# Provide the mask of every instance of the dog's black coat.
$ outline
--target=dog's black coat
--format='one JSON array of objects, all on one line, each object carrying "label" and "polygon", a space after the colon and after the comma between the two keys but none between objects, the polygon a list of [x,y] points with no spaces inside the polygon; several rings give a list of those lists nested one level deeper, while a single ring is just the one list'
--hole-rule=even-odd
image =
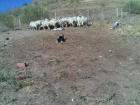
[{"label": "dog's black coat", "polygon": [[60,34],[59,38],[57,39],[58,43],[63,42],[65,42],[66,39],[65,39],[63,34]]}]

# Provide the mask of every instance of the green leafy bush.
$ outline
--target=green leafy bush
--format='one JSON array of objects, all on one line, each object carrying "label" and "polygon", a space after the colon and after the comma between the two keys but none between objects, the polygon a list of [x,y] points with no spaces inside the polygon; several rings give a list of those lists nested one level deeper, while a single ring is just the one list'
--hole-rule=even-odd
[{"label": "green leafy bush", "polygon": [[14,27],[13,21],[14,19],[13,15],[11,15],[8,13],[4,13],[0,14],[0,21],[3,25],[7,27],[12,28]]},{"label": "green leafy bush", "polygon": [[15,8],[15,9],[8,11],[7,14],[12,15],[15,17],[16,17],[21,14],[21,9],[19,8]]},{"label": "green leafy bush", "polygon": [[140,12],[140,2],[138,0],[136,1],[130,1],[123,7],[123,11],[128,12],[130,11],[130,13],[137,14],[139,14]]},{"label": "green leafy bush", "polygon": [[79,0],[71,0],[71,3],[77,2],[78,3],[81,1]]},{"label": "green leafy bush", "polygon": [[50,4],[57,3],[59,1],[57,0],[48,0],[47,2],[48,6]]},{"label": "green leafy bush", "polygon": [[21,15],[22,18],[21,19],[22,23],[30,23],[28,22],[35,20],[33,21],[39,20],[43,18],[48,18],[49,14],[49,12],[43,8],[39,6],[33,5],[30,5],[23,7],[22,12],[22,17]]},{"label": "green leafy bush", "polygon": [[15,19],[18,20],[18,16],[20,17],[22,25],[23,24],[29,24],[30,21],[34,21],[47,18],[49,17],[49,13],[47,9],[46,11],[43,7],[35,5],[34,5],[29,4],[31,5],[22,5],[24,6],[20,8],[16,8],[7,12],[3,13],[0,13],[0,30],[1,28],[1,27],[10,28],[14,28],[15,22],[14,24],[15,20],[14,22]]}]

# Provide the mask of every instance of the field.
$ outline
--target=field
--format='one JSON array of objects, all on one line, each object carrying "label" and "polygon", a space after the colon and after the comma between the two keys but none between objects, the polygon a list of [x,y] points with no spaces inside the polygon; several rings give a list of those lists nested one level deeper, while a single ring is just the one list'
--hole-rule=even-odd
[{"label": "field", "polygon": [[[99,22],[95,22],[92,26],[88,27],[69,27],[64,30],[60,31],[48,30],[32,30],[28,29],[22,30],[12,31],[0,33],[0,90],[0,105],[139,105],[140,101],[140,83],[139,79],[140,71],[139,72],[140,64],[140,42],[139,44],[140,36],[140,31],[137,26],[125,25],[121,25],[117,28],[113,30],[109,30],[110,24],[104,24]],[[56,43],[57,38],[59,37],[60,33],[63,33],[67,41],[63,43]],[[27,66],[21,68],[17,67],[17,62],[23,62],[27,64]],[[20,76],[24,78],[16,78]]]}]

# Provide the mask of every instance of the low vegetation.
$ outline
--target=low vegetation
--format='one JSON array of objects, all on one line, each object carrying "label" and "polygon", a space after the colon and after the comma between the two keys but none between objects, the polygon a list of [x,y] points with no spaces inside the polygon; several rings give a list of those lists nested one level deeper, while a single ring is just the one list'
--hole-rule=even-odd
[{"label": "low vegetation", "polygon": [[27,4],[25,5],[21,8],[17,8],[13,10],[3,13],[0,14],[0,25],[1,27],[14,28],[15,21],[13,20],[15,19],[19,20],[19,17],[21,21],[24,25],[25,24],[27,23],[27,25],[30,21],[43,19],[48,17],[49,15],[49,14],[48,10],[45,9],[40,6],[39,6],[32,4],[27,5]]},{"label": "low vegetation", "polygon": [[8,13],[2,13],[4,14],[0,14],[0,23],[3,27],[3,25],[10,27],[8,28],[12,28],[14,25],[13,21],[14,19],[13,15],[12,15]]},{"label": "low vegetation", "polygon": [[[73,4],[83,2],[88,2],[93,1],[90,3],[94,2],[94,5],[97,5],[103,8],[107,6],[112,4],[113,3],[117,3],[114,5],[118,6],[122,6],[124,12],[129,12],[129,10],[131,14],[139,14],[140,8],[140,4],[139,0],[135,0],[131,1],[127,0],[126,1],[118,0],[113,1],[107,0],[103,0],[101,1],[97,0],[91,1],[93,0],[46,0],[40,1],[34,0],[32,3],[28,4],[24,3],[22,7],[13,9],[13,10],[4,13],[0,13],[0,29],[1,31],[3,27],[10,28],[14,28],[19,26],[19,17],[22,24],[29,24],[30,21],[38,20],[42,19],[49,18],[49,6],[51,6],[55,8],[60,9],[57,7],[61,7],[62,6],[55,7],[58,5],[56,4],[65,3],[71,3]],[[70,9],[70,7],[68,6],[66,7]],[[55,4],[57,5],[54,5]]]},{"label": "low vegetation", "polygon": [[132,0],[128,2],[127,2],[123,8],[124,11],[129,12],[132,14],[140,14],[140,1],[138,0],[132,1]]},{"label": "low vegetation", "polygon": [[78,3],[82,0],[71,0],[71,3],[77,2]]},{"label": "low vegetation", "polygon": [[24,6],[22,10],[22,15],[21,13],[22,18],[22,22],[25,23],[29,23],[30,21],[43,19],[48,17],[49,12],[47,11],[49,10],[46,10],[40,6],[32,5],[27,5],[29,6]]}]

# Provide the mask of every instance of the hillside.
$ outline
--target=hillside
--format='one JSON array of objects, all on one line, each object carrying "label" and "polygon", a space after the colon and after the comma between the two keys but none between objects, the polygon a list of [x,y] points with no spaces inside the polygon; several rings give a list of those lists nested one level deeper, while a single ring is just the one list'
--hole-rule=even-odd
[{"label": "hillside", "polygon": [[[93,21],[103,21],[108,24],[108,23],[112,24],[115,21],[119,21],[123,23],[128,23],[128,19],[120,18],[123,17],[125,14],[125,17],[128,17],[128,13],[126,12],[122,12],[121,14],[121,11],[128,1],[129,0],[104,0],[106,1],[98,0],[43,0],[37,1],[39,0],[33,0],[33,2],[29,4],[32,4],[40,6],[49,11],[49,18],[53,18],[55,17],[55,13],[58,18],[60,17],[77,16],[80,14],[81,14],[87,17]],[[116,17],[116,8],[118,8],[118,17]]]},{"label": "hillside", "polygon": [[[55,15],[57,18],[66,17],[77,16],[80,14],[81,14],[93,21],[101,21],[107,24],[111,24],[115,22],[115,21],[119,21],[120,23],[127,24],[131,24],[129,23],[135,24],[140,23],[139,17],[140,17],[139,13],[137,14],[132,14],[134,13],[129,14],[128,6],[129,0],[85,0],[43,0],[37,1],[39,0],[33,0],[31,3],[27,4],[25,4],[20,8],[15,9],[8,12],[2,16],[1,15],[3,14],[0,14],[0,19],[2,23],[1,25],[0,23],[0,29],[1,31],[3,27],[6,31],[8,29],[6,28],[14,29],[12,28],[20,27],[20,24],[22,24],[22,28],[26,28],[30,22],[30,21],[34,21],[47,18],[55,18]],[[137,11],[138,13],[140,8],[138,8],[139,4],[139,2],[137,2],[134,4],[130,2],[132,7],[130,7],[130,10],[134,12]],[[20,17],[21,22],[19,25],[19,18]]]},{"label": "hillside", "polygon": [[[134,23],[138,23],[139,21],[139,15],[133,15],[132,13],[131,17],[134,16],[136,17],[131,18],[131,20],[127,18],[129,17],[128,10],[123,11],[123,10],[125,6],[129,1],[130,0],[43,0],[37,1],[39,0],[33,0],[32,4],[38,5],[49,11],[49,18],[53,18],[55,17],[55,13],[58,18],[61,17],[73,16],[77,16],[77,15],[81,14],[87,17],[93,21],[102,21],[108,24],[108,23],[111,24],[115,21],[119,21],[121,23],[125,24]],[[118,7],[118,11],[117,9]]]},{"label": "hillside", "polygon": [[[127,24],[127,23],[128,17],[122,18],[120,14],[116,18],[116,9],[122,2],[119,0],[106,0],[108,4],[105,5],[97,0],[85,2],[85,0],[79,3],[74,2],[70,4],[71,0],[61,0],[61,6],[60,1],[50,4],[45,4],[43,0],[35,0],[31,3],[25,5],[16,11],[10,11],[10,13],[19,13],[18,10],[23,9],[30,9],[31,4],[39,5],[45,9],[48,9],[50,18],[54,17],[54,11],[59,16],[63,17],[67,16],[78,15],[81,11],[83,15],[87,16],[88,10],[90,14],[89,18],[93,20],[93,25],[86,27],[64,27],[64,30],[54,31],[56,30],[34,30],[23,28],[20,30],[10,30],[0,33],[0,105],[140,105],[140,83],[139,79],[140,75],[140,34],[139,21],[135,24]],[[110,25],[116,21],[127,22],[126,24],[121,24],[114,29],[110,30]],[[60,34],[64,34],[66,41],[61,43],[56,42],[60,35]],[[101,18],[103,7],[106,14],[104,20]],[[19,16],[23,27],[22,15]],[[28,14],[30,19],[36,19],[31,17],[31,12]],[[14,20],[18,23],[16,20],[16,15]],[[132,15],[136,17],[140,15]]]}]

